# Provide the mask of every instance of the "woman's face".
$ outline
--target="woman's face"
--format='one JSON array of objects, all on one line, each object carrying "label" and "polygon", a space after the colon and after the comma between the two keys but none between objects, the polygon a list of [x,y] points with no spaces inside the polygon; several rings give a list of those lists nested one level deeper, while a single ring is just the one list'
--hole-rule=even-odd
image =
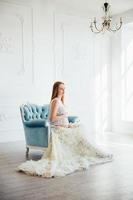
[{"label": "woman's face", "polygon": [[63,96],[65,92],[65,85],[64,84],[60,84],[58,88],[58,95],[59,95]]}]

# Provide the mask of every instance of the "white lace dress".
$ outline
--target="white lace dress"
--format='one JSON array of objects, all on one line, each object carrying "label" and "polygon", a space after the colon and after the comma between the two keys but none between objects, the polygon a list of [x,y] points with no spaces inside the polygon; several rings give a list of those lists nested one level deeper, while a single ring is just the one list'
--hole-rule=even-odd
[{"label": "white lace dress", "polygon": [[[92,165],[108,162],[113,160],[114,157],[112,153],[106,151],[100,147],[91,143],[86,136],[83,125],[79,124],[79,125],[73,128],[69,128],[60,126],[61,125],[65,125],[65,126],[69,124],[67,116],[62,120],[59,120],[55,122],[51,122],[51,130],[49,142],[49,145],[46,151],[43,155],[41,159],[37,161],[32,160],[28,160],[18,166],[17,165],[16,171],[20,171],[30,175],[45,177],[49,178],[50,177],[60,177],[72,173],[76,171],[88,169]],[[61,114],[66,113],[66,108],[58,98],[54,99],[59,102],[58,103],[58,114]]]}]

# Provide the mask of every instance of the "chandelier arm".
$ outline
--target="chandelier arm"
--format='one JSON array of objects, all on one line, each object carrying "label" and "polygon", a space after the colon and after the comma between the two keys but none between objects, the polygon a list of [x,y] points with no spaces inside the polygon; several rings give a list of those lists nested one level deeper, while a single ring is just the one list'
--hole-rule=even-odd
[{"label": "chandelier arm", "polygon": [[100,33],[100,30],[97,29],[97,26],[96,29],[98,31],[94,31],[93,28],[93,23],[95,25],[96,22],[91,22],[91,23],[90,27],[92,32],[96,33]]},{"label": "chandelier arm", "polygon": [[94,23],[95,28],[99,33],[103,31],[103,26],[100,31],[99,29],[98,29],[96,25],[96,23]]},{"label": "chandelier arm", "polygon": [[95,33],[100,33],[100,31],[97,31],[97,32],[93,30],[93,28],[94,27],[90,26],[92,32]]},{"label": "chandelier arm", "polygon": [[117,30],[119,30],[122,26],[122,22],[120,22],[120,24],[118,28],[117,27],[116,25]]},{"label": "chandelier arm", "polygon": [[122,25],[122,21],[117,29],[117,25],[115,30],[114,28],[113,30],[110,26],[109,30],[114,32],[118,31],[121,27]]}]

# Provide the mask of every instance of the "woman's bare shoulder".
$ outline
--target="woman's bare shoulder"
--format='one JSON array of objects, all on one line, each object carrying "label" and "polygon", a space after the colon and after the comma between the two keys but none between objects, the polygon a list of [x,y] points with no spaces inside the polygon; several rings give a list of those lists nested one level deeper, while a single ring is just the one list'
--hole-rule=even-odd
[{"label": "woman's bare shoulder", "polygon": [[59,98],[56,97],[51,100],[51,104],[55,104],[59,103]]}]

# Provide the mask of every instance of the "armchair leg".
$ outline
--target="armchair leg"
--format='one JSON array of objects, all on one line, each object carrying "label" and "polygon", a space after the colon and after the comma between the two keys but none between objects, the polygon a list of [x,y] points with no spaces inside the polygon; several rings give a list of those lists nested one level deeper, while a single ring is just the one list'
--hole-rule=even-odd
[{"label": "armchair leg", "polygon": [[29,147],[26,147],[26,157],[28,157],[29,151]]}]

